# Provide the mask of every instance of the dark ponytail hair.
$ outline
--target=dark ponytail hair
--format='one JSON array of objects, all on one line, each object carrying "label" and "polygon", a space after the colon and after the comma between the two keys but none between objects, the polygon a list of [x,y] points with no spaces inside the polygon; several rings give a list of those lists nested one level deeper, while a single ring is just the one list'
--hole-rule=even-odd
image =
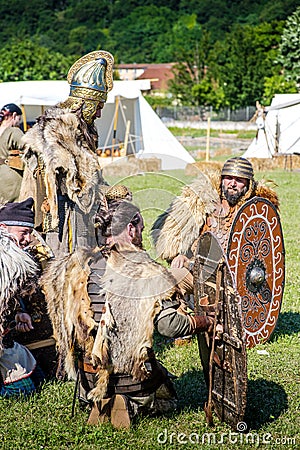
[{"label": "dark ponytail hair", "polygon": [[22,114],[22,111],[16,104],[12,103],[8,104],[7,104],[2,107],[0,113],[0,123],[2,122],[4,118],[10,116],[14,113],[15,113],[19,116],[23,115]]},{"label": "dark ponytail hair", "polygon": [[100,232],[103,237],[116,236],[120,234],[131,222],[135,227],[141,221],[141,217],[139,208],[132,203],[128,201],[124,200],[115,200],[109,202],[105,204],[101,202],[98,209],[94,219],[95,220],[96,236],[98,244],[99,246],[98,237],[98,232]]}]

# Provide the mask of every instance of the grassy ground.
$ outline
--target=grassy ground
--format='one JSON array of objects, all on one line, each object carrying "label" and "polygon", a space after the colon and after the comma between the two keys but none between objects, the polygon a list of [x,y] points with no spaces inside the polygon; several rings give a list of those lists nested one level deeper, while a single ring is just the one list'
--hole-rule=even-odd
[{"label": "grassy ground", "polygon": [[[71,417],[74,382],[48,382],[40,394],[21,400],[0,400],[0,450],[77,449],[175,449],[186,448],[220,449],[250,449],[254,448],[285,449],[300,448],[300,422],[299,415],[300,393],[300,358],[299,352],[300,320],[300,274],[299,241],[300,205],[299,201],[300,173],[279,171],[270,173],[257,174],[257,178],[273,179],[278,185],[277,190],[281,199],[281,214],[286,250],[286,284],[282,308],[277,327],[270,341],[266,344],[248,351],[248,397],[245,421],[249,434],[238,434],[216,419],[213,428],[207,428],[203,406],[207,396],[196,340],[184,347],[175,347],[172,342],[158,338],[156,342],[158,357],[168,369],[177,376],[176,385],[179,396],[179,410],[169,415],[157,418],[142,418],[135,423],[130,431],[116,431],[108,424],[96,427],[86,426],[87,413],[76,406],[75,415]],[[163,174],[149,174],[118,180],[131,187],[142,210],[146,221],[145,246],[152,251],[148,234],[150,225],[159,212],[168,204],[173,195],[179,193],[184,182],[191,181],[180,171]],[[265,350],[264,354],[259,354],[256,350]]]},{"label": "grassy ground", "polygon": [[[256,131],[252,130],[247,130],[243,129],[239,130],[223,130],[212,128],[211,127],[210,134],[211,137],[219,137],[226,134],[230,137],[230,134],[239,139],[252,139],[255,137]],[[179,136],[186,136],[194,138],[199,137],[206,137],[207,133],[207,129],[200,129],[185,127],[187,128],[183,128],[171,126],[170,125],[169,129],[174,135]]]}]

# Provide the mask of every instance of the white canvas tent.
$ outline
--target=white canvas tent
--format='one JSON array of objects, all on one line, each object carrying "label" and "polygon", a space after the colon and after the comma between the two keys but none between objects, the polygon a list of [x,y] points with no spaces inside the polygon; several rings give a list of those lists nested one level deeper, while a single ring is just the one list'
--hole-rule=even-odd
[{"label": "white canvas tent", "polygon": [[[162,122],[142,95],[141,90],[150,88],[150,80],[140,81],[115,81],[113,89],[110,93],[102,113],[102,117],[95,122],[99,132],[99,148],[111,148],[113,144],[125,142],[129,153],[133,153],[142,158],[156,157],[162,160],[162,170],[185,168],[188,162],[193,164],[194,160],[191,156],[177,140]],[[15,103],[24,109],[27,122],[34,121],[48,107],[66,99],[69,93],[69,84],[65,81],[23,81],[17,82],[0,83],[0,107],[8,103]]]},{"label": "white canvas tent", "polygon": [[270,158],[277,155],[283,155],[300,154],[300,94],[276,94],[273,99],[270,106],[265,108],[266,116],[263,124],[258,128],[257,135],[253,140],[243,156],[246,158]]}]

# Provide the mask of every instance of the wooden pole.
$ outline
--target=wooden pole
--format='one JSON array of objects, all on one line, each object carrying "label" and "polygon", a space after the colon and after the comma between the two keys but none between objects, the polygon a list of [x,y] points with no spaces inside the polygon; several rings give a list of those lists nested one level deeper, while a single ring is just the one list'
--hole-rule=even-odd
[{"label": "wooden pole", "polygon": [[206,162],[210,161],[209,160],[209,155],[210,139],[210,121],[211,121],[210,117],[208,117],[207,122],[207,131],[206,148]]},{"label": "wooden pole", "polygon": [[24,105],[21,105],[22,114],[23,118],[23,126],[24,134],[27,130],[27,124],[26,113]]},{"label": "wooden pole", "polygon": [[119,102],[119,97],[118,95],[115,99],[115,109],[114,118],[113,133],[112,144],[111,153],[111,157],[113,157],[114,147],[116,143],[117,124],[118,120]]},{"label": "wooden pole", "polygon": [[126,156],[127,152],[128,141],[130,128],[130,120],[128,120],[126,125],[126,129],[124,143],[124,156]]}]

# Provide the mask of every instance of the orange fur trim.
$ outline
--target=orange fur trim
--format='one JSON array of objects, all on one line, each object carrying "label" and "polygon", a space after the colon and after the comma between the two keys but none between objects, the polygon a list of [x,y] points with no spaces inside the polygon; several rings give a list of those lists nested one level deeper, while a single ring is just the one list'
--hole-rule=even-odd
[{"label": "orange fur trim", "polygon": [[275,191],[275,190],[265,184],[268,183],[274,183],[270,181],[266,181],[262,180],[257,184],[255,191],[255,195],[261,197],[262,197],[268,200],[279,210],[279,206],[280,204],[279,200],[278,195]]}]

